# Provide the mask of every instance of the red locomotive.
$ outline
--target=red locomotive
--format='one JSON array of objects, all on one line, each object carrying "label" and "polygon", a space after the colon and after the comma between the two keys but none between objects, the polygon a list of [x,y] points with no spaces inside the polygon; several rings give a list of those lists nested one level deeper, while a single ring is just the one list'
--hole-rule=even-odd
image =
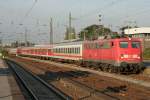
[{"label": "red locomotive", "polygon": [[114,72],[130,72],[135,73],[139,72],[145,68],[142,65],[142,51],[141,40],[137,38],[130,38],[126,37],[126,38],[105,39],[100,40],[88,41],[84,41],[64,43],[56,44],[48,46],[44,46],[26,47],[18,48],[17,53],[19,54],[17,55],[32,57],[48,59],[55,60],[71,62],[76,62],[81,64],[82,66],[87,67],[93,67],[99,69],[103,71]]}]

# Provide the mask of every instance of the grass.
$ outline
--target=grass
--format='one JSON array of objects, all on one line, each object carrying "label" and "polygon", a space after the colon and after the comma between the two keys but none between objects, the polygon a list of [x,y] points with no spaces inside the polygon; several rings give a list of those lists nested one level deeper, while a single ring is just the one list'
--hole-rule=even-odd
[{"label": "grass", "polygon": [[146,48],[143,53],[143,58],[146,59],[150,59],[150,48]]}]

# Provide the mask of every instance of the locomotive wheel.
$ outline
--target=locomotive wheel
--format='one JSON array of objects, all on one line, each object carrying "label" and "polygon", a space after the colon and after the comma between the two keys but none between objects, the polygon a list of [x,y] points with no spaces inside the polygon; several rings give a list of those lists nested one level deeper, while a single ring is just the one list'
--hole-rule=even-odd
[{"label": "locomotive wheel", "polygon": [[108,65],[108,70],[106,70],[110,73],[112,73],[112,65]]},{"label": "locomotive wheel", "polygon": [[98,69],[101,71],[103,71],[103,68],[101,63],[98,64]]},{"label": "locomotive wheel", "polygon": [[109,68],[109,65],[108,64],[104,64],[103,67],[103,71],[108,72]]},{"label": "locomotive wheel", "polygon": [[116,72],[119,74],[121,74],[121,68],[120,67],[116,67]]},{"label": "locomotive wheel", "polygon": [[111,69],[110,67],[108,70],[109,73],[112,73],[113,71],[112,67]]}]

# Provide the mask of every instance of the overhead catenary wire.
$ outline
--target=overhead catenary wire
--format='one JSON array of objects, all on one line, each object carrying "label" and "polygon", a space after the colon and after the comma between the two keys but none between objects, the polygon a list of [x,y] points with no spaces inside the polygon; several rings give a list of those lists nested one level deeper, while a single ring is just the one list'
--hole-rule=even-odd
[{"label": "overhead catenary wire", "polygon": [[138,17],[136,16],[141,16],[142,14],[147,12],[150,11],[150,9],[146,9],[139,11],[133,14],[129,15],[125,17],[126,19],[133,18]]},{"label": "overhead catenary wire", "polygon": [[37,2],[37,0],[34,0],[34,2],[31,7],[30,9],[29,7],[29,9],[25,14],[23,18],[20,23],[21,25],[24,21],[29,15],[36,4]]},{"label": "overhead catenary wire", "polygon": [[98,8],[87,13],[78,17],[77,20],[81,19],[85,18],[83,19],[90,17],[92,15],[97,14],[101,11],[105,10],[115,5],[120,2],[125,1],[123,0],[112,0],[114,1],[110,2],[104,6],[100,8]]}]

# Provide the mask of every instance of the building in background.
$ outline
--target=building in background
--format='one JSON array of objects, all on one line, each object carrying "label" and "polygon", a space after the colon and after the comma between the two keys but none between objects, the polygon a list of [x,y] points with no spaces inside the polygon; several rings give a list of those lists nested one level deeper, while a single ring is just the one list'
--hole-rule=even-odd
[{"label": "building in background", "polygon": [[124,30],[124,34],[129,35],[133,37],[135,37],[143,39],[144,43],[144,47],[146,48],[150,48],[150,27],[142,27],[138,28],[134,28],[126,29]]},{"label": "building in background", "polygon": [[150,27],[143,27],[139,28],[135,28],[127,29],[124,30],[124,34],[131,35],[133,37],[138,37],[143,38],[147,41],[150,41]]}]

